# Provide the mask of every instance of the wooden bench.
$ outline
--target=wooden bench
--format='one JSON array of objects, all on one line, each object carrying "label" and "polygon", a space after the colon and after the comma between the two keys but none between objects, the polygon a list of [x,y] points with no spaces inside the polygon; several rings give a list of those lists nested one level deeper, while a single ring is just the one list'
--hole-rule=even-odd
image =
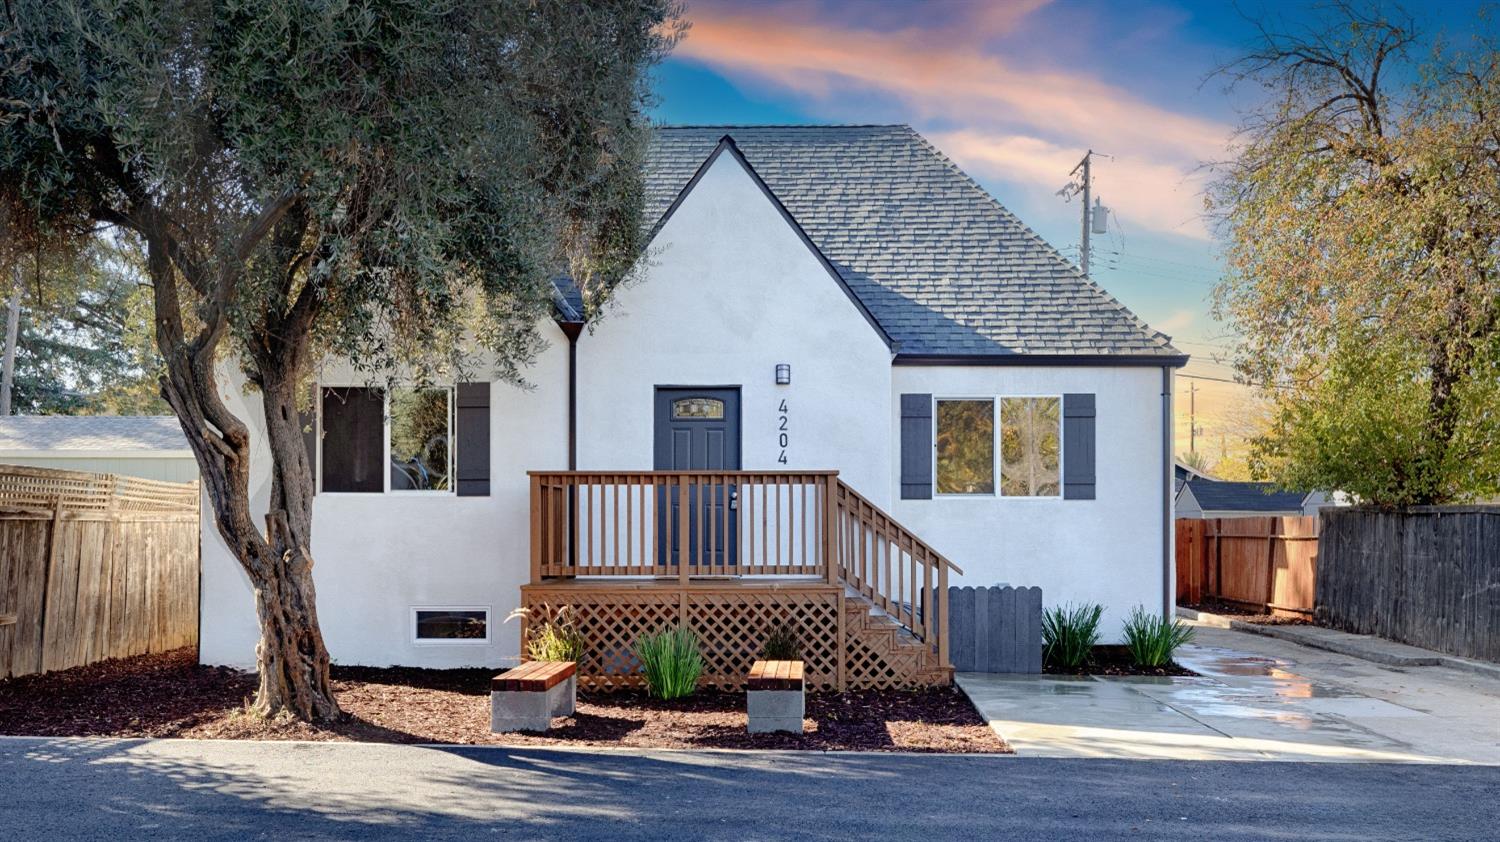
[{"label": "wooden bench", "polygon": [[805,701],[804,663],[800,660],[786,661],[756,660],[752,665],[747,682],[748,731],[752,733],[764,733],[780,731],[804,733]]},{"label": "wooden bench", "polygon": [[529,661],[494,677],[491,686],[491,732],[526,731],[546,731],[554,717],[572,716],[576,707],[576,663],[569,661]]}]

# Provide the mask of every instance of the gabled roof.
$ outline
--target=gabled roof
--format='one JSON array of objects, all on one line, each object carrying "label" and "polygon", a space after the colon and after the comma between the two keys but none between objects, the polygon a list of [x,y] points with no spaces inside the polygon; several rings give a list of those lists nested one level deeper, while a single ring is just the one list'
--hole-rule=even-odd
[{"label": "gabled roof", "polygon": [[50,415],[0,417],[0,456],[25,452],[77,452],[81,455],[91,452],[139,452],[143,455],[165,451],[183,454],[191,454],[177,417],[171,416],[68,416]]},{"label": "gabled roof", "polygon": [[1217,481],[1199,478],[1187,480],[1186,486],[1203,511],[1262,511],[1266,512],[1289,511],[1300,511],[1307,496],[1304,492],[1278,491],[1272,483]]},{"label": "gabled roof", "polygon": [[655,130],[646,167],[646,219],[655,222],[666,213],[726,135],[791,218],[896,346],[897,362],[1046,362],[1098,357],[1102,361],[1180,364],[1186,357],[1068,262],[909,126],[666,126]]}]

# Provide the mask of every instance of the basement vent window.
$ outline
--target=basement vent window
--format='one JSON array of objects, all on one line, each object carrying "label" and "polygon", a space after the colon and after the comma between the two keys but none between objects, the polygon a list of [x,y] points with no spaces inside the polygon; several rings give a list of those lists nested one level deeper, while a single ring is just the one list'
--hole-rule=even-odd
[{"label": "basement vent window", "polygon": [[433,606],[412,608],[412,613],[415,643],[486,643],[490,642],[489,609],[485,607],[462,606],[458,607]]}]

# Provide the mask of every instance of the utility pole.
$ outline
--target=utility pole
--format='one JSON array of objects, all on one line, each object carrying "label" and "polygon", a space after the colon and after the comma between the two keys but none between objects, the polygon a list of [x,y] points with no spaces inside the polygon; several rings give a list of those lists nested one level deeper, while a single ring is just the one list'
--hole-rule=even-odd
[{"label": "utility pole", "polygon": [[11,414],[16,346],[18,337],[20,301],[22,286],[22,271],[18,263],[13,270],[14,274],[12,292],[9,302],[3,359],[0,363],[0,416],[7,416]]},{"label": "utility pole", "polygon": [[1089,149],[1078,165],[1070,172],[1070,176],[1078,177],[1078,181],[1072,181],[1056,192],[1066,201],[1070,201],[1074,194],[1081,194],[1082,200],[1079,266],[1083,275],[1087,278],[1090,274],[1091,240],[1091,233],[1107,233],[1108,209],[1100,205],[1091,205],[1092,189],[1091,158],[1099,154]]},{"label": "utility pole", "polygon": [[1085,277],[1089,277],[1090,243],[1091,169],[1091,158],[1094,153],[1090,148],[1081,161],[1072,171],[1069,175],[1077,175],[1081,169],[1082,215],[1080,257],[1081,272]]},{"label": "utility pole", "polygon": [[1197,432],[1198,428],[1196,424],[1196,392],[1198,389],[1195,383],[1190,383],[1190,444],[1189,453],[1195,453],[1195,445]]}]

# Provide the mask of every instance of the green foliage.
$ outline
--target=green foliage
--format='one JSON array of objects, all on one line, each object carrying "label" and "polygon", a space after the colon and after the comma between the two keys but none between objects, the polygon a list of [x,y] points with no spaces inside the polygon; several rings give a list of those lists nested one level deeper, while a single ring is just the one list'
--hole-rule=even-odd
[{"label": "green foliage", "polygon": [[[21,301],[12,410],[20,414],[165,414],[171,411],[160,398],[157,380],[161,362],[151,337],[150,292],[131,250],[101,238],[75,253],[22,257],[14,268],[20,273]],[[0,295],[0,313],[8,302]]]},{"label": "green foliage", "polygon": [[1160,667],[1171,663],[1177,648],[1193,639],[1194,629],[1178,620],[1147,612],[1138,605],[1127,618],[1124,628],[1125,642],[1135,664],[1144,667]]},{"label": "green foliage", "polygon": [[686,628],[676,628],[642,636],[635,644],[634,652],[641,664],[644,677],[651,694],[662,699],[674,699],[689,695],[695,690],[703,665],[698,639],[692,631]]},{"label": "green foliage", "polygon": [[573,620],[569,608],[563,607],[554,620],[542,623],[528,634],[526,648],[529,659],[539,661],[581,661],[585,650],[585,639]]},{"label": "green foliage", "polygon": [[1348,490],[1362,501],[1387,506],[1436,503],[1500,493],[1500,388],[1500,143],[1500,60],[1487,22],[1460,52],[1438,53],[1424,65],[1407,60],[1417,36],[1410,25],[1353,5],[1335,4],[1321,28],[1300,36],[1271,35],[1230,74],[1271,92],[1266,107],[1251,116],[1240,134],[1237,159],[1222,168],[1209,196],[1225,237],[1226,276],[1216,296],[1217,309],[1244,338],[1236,362],[1245,379],[1268,387],[1274,402],[1271,427],[1253,441],[1251,470],[1292,489]]},{"label": "green foliage", "polygon": [[1099,626],[1103,612],[1103,605],[1087,603],[1078,605],[1069,604],[1062,606],[1054,606],[1043,613],[1042,621],[1043,651],[1044,660],[1051,665],[1072,669],[1084,666],[1090,659],[1093,647],[1097,644],[1099,637]]},{"label": "green foliage", "polygon": [[766,660],[789,661],[801,659],[801,642],[794,627],[778,623],[770,627],[766,634],[760,657]]}]

